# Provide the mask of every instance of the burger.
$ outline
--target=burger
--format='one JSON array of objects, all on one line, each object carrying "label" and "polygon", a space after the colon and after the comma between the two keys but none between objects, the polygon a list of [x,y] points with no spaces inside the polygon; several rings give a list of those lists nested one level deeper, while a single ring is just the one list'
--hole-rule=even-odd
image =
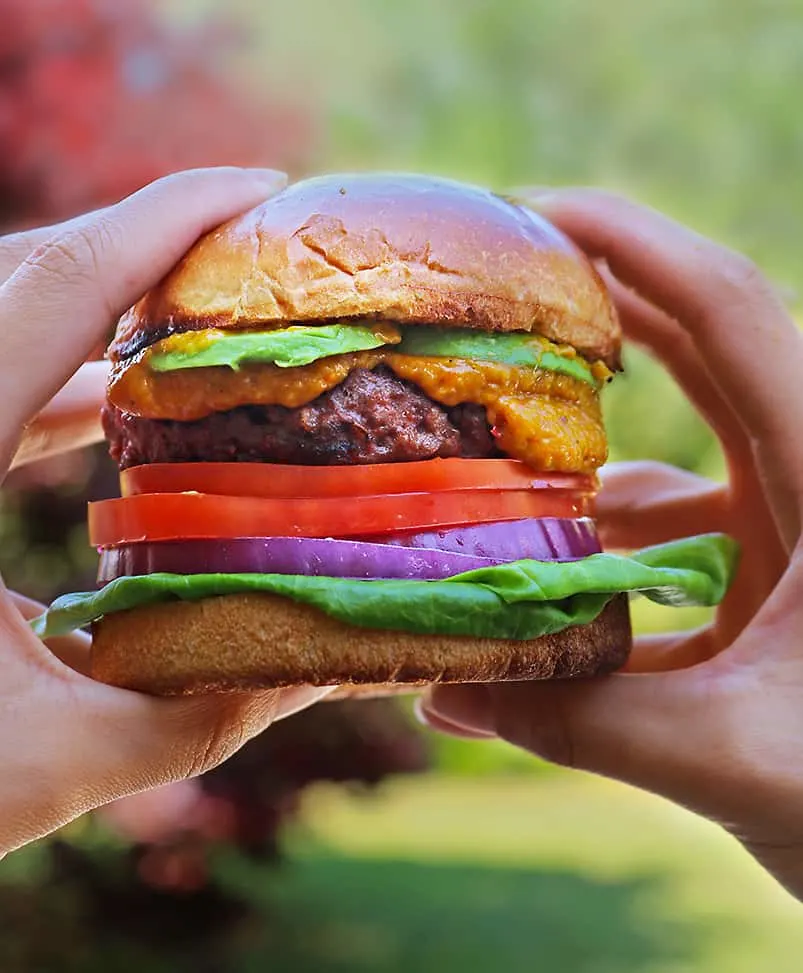
[{"label": "burger", "polygon": [[563,234],[531,210],[483,189],[421,175],[330,175],[302,181],[201,238],[168,276],[123,316],[107,353],[112,364],[103,419],[111,456],[120,467],[121,497],[89,504],[89,540],[100,552],[98,590],[61,597],[33,626],[44,637],[91,625],[93,676],[110,684],[162,695],[308,684],[357,686],[586,677],[622,667],[631,647],[628,593],[638,591],[667,604],[715,604],[727,589],[734,558],[733,543],[719,535],[691,538],[636,553],[602,554],[593,518],[598,471],[608,452],[600,405],[600,390],[620,367],[621,330],[611,298],[593,265]]}]

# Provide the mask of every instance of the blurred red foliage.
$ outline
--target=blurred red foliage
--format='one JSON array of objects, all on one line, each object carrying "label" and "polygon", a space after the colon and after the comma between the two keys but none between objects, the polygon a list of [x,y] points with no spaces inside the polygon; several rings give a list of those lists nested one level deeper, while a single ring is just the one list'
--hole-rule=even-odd
[{"label": "blurred red foliage", "polygon": [[0,0],[0,225],[51,222],[120,198],[152,179],[177,169],[209,164],[266,165],[297,172],[309,157],[315,126],[308,109],[260,94],[226,75],[226,60],[236,41],[235,32],[225,23],[209,22],[191,32],[168,29],[156,14],[157,5],[145,0]]}]

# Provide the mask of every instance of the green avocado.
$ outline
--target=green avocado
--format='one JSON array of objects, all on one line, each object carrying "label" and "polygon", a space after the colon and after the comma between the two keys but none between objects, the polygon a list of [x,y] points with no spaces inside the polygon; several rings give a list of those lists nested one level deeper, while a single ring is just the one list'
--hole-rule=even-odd
[{"label": "green avocado", "polygon": [[512,365],[535,367],[565,374],[593,385],[597,383],[588,365],[582,359],[564,357],[544,348],[541,339],[534,335],[518,333],[495,333],[462,328],[413,327],[403,329],[403,340],[396,350],[400,353],[415,356],[450,357],[495,362]]},{"label": "green avocado", "polygon": [[[232,332],[214,331],[208,335],[198,334],[189,347],[167,351],[153,350],[148,359],[149,367],[156,373],[213,366],[224,366],[236,370],[246,363],[270,363],[282,368],[302,366],[330,356],[378,348],[386,344],[371,327],[340,323],[320,326],[293,326],[282,330]],[[458,358],[540,368],[566,374],[595,386],[599,384],[582,358],[566,358],[545,349],[538,337],[520,333],[510,334],[481,332],[465,328],[449,328],[417,326],[400,328],[403,340],[392,348],[395,352],[406,355]]]},{"label": "green avocado", "polygon": [[334,324],[314,327],[294,326],[282,330],[230,332],[215,331],[208,335],[198,335],[189,348],[164,352],[154,351],[148,358],[150,369],[159,372],[214,366],[226,366],[236,370],[244,363],[270,363],[283,368],[302,366],[323,358],[346,353],[374,349],[383,345],[384,341],[371,327],[343,324]]}]

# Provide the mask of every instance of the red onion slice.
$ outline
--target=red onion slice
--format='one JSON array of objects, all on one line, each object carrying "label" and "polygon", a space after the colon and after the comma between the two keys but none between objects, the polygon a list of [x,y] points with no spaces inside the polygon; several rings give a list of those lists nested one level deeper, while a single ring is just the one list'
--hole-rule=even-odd
[{"label": "red onion slice", "polygon": [[362,536],[360,540],[392,546],[432,549],[505,561],[525,558],[566,561],[579,559],[601,551],[594,521],[590,518],[538,518],[414,532],[400,532],[379,536]]},{"label": "red onion slice", "polygon": [[494,559],[428,549],[410,548],[344,540],[283,537],[266,538],[239,538],[223,540],[195,540],[134,543],[101,551],[98,580],[101,585],[122,576],[142,575],[160,572],[180,574],[228,573],[268,573],[342,577],[361,579],[397,579],[438,580],[463,572],[500,563]]},{"label": "red onion slice", "polygon": [[383,534],[380,538],[345,540],[285,537],[213,539],[132,543],[102,550],[97,581],[102,585],[118,577],[162,572],[181,574],[221,573],[271,573],[375,579],[439,580],[469,570],[525,558],[566,561],[581,558],[601,551],[593,520],[586,518],[576,519],[541,518],[404,534]]}]

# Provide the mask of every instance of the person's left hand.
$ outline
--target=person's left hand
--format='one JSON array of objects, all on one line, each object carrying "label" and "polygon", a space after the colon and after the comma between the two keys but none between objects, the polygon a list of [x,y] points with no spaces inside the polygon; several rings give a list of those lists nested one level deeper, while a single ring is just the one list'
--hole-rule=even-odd
[{"label": "person's left hand", "polygon": [[800,420],[803,336],[772,285],[746,257],[726,249],[652,210],[617,196],[589,189],[566,189],[524,199],[570,236],[597,263],[610,288],[627,337],[647,348],[669,371],[721,441],[728,482],[720,484],[661,464],[640,462],[607,469],[596,515],[604,547],[627,550],[711,530],[730,534],[741,546],[740,570],[710,623],[695,631],[678,631],[637,638],[625,671],[592,679],[434,687],[421,704],[421,716],[434,727],[463,736],[504,739],[556,763],[602,774],[654,792],[720,823],[791,892],[803,901],[803,711],[799,705],[803,689],[803,600],[803,424]]},{"label": "person's left hand", "polygon": [[[58,226],[0,239],[0,388],[4,394],[0,418],[0,477],[11,467],[101,438],[98,413],[104,394],[106,368],[102,362],[82,365],[118,316],[159,280],[202,233],[265,199],[283,186],[284,177],[269,170],[217,169],[182,173],[159,181],[117,205]],[[4,672],[0,688],[0,855],[60,827],[84,812],[123,796],[202,773],[220,762],[275,719],[285,716],[327,694],[327,689],[301,689],[180,699],[157,699],[103,685],[86,677],[90,638],[83,634],[51,640],[47,646],[34,636],[26,621],[43,608],[5,589],[0,580],[0,639]]]}]

